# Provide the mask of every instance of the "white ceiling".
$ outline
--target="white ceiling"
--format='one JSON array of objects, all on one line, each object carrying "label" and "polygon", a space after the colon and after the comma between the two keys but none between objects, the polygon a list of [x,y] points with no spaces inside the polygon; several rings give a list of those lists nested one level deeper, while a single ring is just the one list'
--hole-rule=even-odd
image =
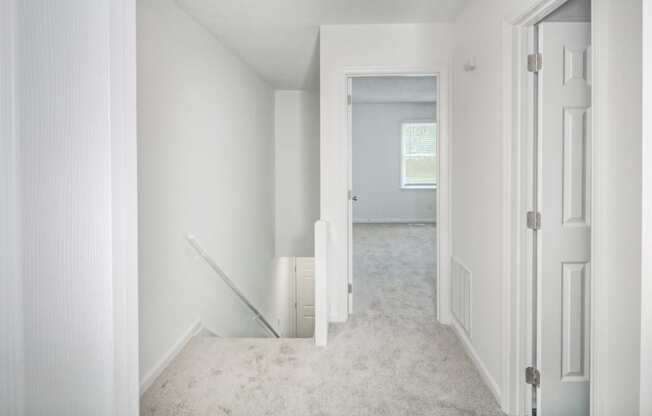
[{"label": "white ceiling", "polygon": [[407,77],[368,77],[354,78],[352,88],[352,99],[354,103],[376,103],[399,102],[435,102],[437,93],[436,88],[436,78],[431,76]]},{"label": "white ceiling", "polygon": [[454,20],[468,0],[177,0],[178,4],[253,68],[276,89],[318,89],[319,58],[318,39],[320,25],[338,24],[416,23]]}]

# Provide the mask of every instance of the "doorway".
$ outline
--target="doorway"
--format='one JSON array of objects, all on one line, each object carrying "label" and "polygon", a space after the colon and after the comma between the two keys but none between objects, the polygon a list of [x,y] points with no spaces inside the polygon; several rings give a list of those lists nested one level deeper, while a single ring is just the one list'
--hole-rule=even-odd
[{"label": "doorway", "polygon": [[417,275],[427,276],[423,290],[436,300],[437,272],[437,222],[439,161],[440,107],[438,77],[434,75],[389,76],[358,76],[348,78],[349,171],[348,238],[349,266],[348,289],[348,314],[379,307],[388,291],[392,292],[398,287],[416,287],[420,284]]}]

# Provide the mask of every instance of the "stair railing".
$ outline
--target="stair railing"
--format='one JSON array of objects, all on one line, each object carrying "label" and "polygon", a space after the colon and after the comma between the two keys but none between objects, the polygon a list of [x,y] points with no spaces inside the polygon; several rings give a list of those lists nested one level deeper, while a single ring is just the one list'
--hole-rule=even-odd
[{"label": "stair railing", "polygon": [[235,284],[221,268],[208,254],[202,247],[193,235],[190,235],[186,237],[190,245],[197,253],[226,284],[247,307],[252,311],[254,315],[253,319],[271,335],[276,338],[280,337],[276,331],[258,310],[239,289]]}]

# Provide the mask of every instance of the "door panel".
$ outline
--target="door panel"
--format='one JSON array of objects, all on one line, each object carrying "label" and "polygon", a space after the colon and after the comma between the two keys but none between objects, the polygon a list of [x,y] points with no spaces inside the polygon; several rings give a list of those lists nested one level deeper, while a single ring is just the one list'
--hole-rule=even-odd
[{"label": "door panel", "polygon": [[296,269],[296,296],[297,302],[296,311],[297,315],[296,322],[296,333],[298,338],[308,338],[313,337],[314,333],[315,317],[315,308],[314,303],[315,297],[314,274],[314,258],[304,257],[298,257],[295,259]]},{"label": "door panel", "polygon": [[541,374],[541,382],[538,398],[539,414],[547,416],[559,415],[578,416],[589,414],[589,332],[590,237],[589,182],[590,176],[589,143],[590,108],[589,63],[590,24],[586,23],[540,23],[539,28],[539,49],[542,55],[542,68],[538,74],[540,174],[539,180],[540,204],[542,217],[540,247],[539,303],[538,361]]}]

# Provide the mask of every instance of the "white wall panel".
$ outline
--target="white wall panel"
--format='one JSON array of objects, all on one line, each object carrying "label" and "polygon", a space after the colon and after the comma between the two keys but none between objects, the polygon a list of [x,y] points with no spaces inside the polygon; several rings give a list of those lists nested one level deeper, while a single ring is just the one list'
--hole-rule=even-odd
[{"label": "white wall panel", "polygon": [[0,341],[0,406],[0,415],[23,415],[24,364],[23,359],[23,306],[22,279],[18,267],[18,259],[17,198],[17,139],[15,133],[15,95],[14,82],[15,60],[15,1],[5,1],[0,4]]},{"label": "white wall panel", "polygon": [[586,207],[587,193],[586,184],[587,168],[586,161],[587,151],[586,147],[587,141],[587,108],[565,108],[563,116],[564,133],[563,144],[563,189],[562,194],[563,202],[563,224],[586,224]]},{"label": "white wall panel", "polygon": [[[133,322],[136,300],[132,297],[135,287],[135,186],[134,109],[129,102],[134,86],[128,79],[133,73],[133,37],[133,20],[129,20],[130,1],[85,3],[76,1],[54,2],[32,0],[16,2],[16,69],[15,74],[18,177],[20,248],[19,252],[23,307],[24,402],[26,414],[70,415],[93,415],[131,414],[134,410],[130,376],[137,367],[136,356],[128,356],[137,339],[130,329],[116,323],[115,305],[125,306],[120,317]],[[116,376],[120,377],[121,388],[116,388]],[[122,247],[122,253],[113,252],[115,247]],[[120,238],[120,244],[114,246],[114,238]],[[117,301],[117,294],[128,296]]]},{"label": "white wall panel", "polygon": [[588,289],[588,266],[584,263],[563,263],[562,269],[562,381],[588,381],[588,360],[589,356],[588,341],[588,319],[587,315],[589,294]]}]

